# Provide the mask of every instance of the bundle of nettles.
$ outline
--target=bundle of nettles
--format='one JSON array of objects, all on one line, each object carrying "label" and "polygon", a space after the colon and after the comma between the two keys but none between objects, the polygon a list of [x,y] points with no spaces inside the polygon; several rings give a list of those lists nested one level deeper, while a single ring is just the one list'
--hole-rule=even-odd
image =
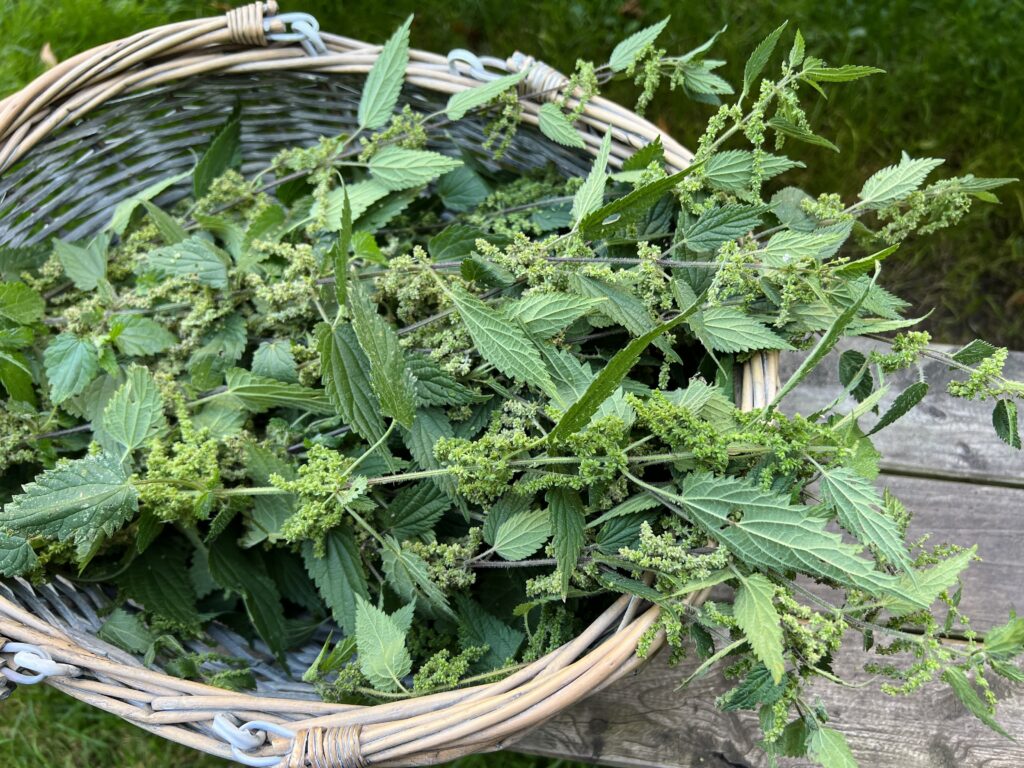
[{"label": "bundle of nettles", "polygon": [[[279,658],[319,637],[324,650],[310,669],[293,669],[329,700],[371,703],[491,680],[565,643],[620,592],[658,604],[672,655],[724,663],[736,685],[718,704],[757,711],[770,755],[807,756],[827,766],[853,765],[847,742],[803,691],[815,676],[836,680],[831,661],[854,632],[882,656],[871,668],[890,693],[906,693],[941,677],[970,710],[998,731],[988,677],[1024,678],[1012,659],[1024,649],[1024,619],[1015,617],[980,640],[959,611],[958,580],[976,549],[905,541],[909,514],[895,497],[875,490],[879,456],[860,422],[883,429],[923,399],[926,381],[892,393],[889,375],[935,357],[962,373],[951,394],[995,401],[994,426],[1003,440],[1019,450],[1016,405],[1024,386],[1001,375],[1007,353],[978,340],[951,354],[935,350],[877,276],[903,240],[951,225],[1008,179],[951,178],[925,183],[942,160],[904,157],[869,178],[854,201],[786,186],[776,178],[799,164],[782,153],[791,141],[836,148],[811,130],[800,98],[880,71],[866,66],[830,66],[807,53],[798,31],[777,78],[761,79],[786,27],[774,31],[750,56],[738,96],[706,55],[715,38],[683,56],[670,56],[654,44],[665,21],[622,41],[604,66],[579,62],[564,95],[542,106],[539,129],[555,143],[583,147],[572,123],[607,80],[634,77],[646,105],[661,80],[703,103],[731,99],[714,113],[687,170],[669,174],[656,141],[610,171],[607,135],[585,178],[496,170],[521,121],[520,72],[458,94],[436,115],[396,109],[408,54],[408,21],[386,45],[362,90],[358,131],[282,152],[263,175],[240,176],[240,113],[232,114],[194,166],[192,198],[161,208],[152,201],[182,177],[168,178],[116,206],[107,227],[88,242],[0,250],[0,469],[0,574],[43,580],[56,574],[104,589],[114,602],[100,635],[175,674],[241,689],[255,682],[247,661],[200,648],[212,622],[229,627]],[[812,416],[786,415],[778,405],[844,336],[887,339],[891,350],[840,354],[836,401]],[[767,406],[743,413],[733,405],[740,364],[761,350],[790,350],[804,361]],[[464,116],[487,121],[488,158],[447,156],[426,148]],[[693,595],[715,586],[731,598],[691,605]],[[834,587],[827,602],[811,583]]]}]

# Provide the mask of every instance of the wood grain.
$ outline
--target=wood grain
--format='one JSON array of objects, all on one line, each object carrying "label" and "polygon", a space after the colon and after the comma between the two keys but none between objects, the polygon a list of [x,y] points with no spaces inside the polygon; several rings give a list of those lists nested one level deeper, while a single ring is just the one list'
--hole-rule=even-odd
[{"label": "wood grain", "polygon": [[[887,486],[914,512],[910,539],[932,532],[931,543],[978,544],[982,562],[973,564],[965,576],[961,607],[980,631],[1006,621],[1010,610],[1024,611],[1024,455],[1000,442],[991,429],[991,403],[972,403],[954,399],[944,392],[951,373],[939,363],[927,362],[923,372],[932,389],[920,407],[873,438],[885,458],[879,486]],[[675,768],[763,768],[768,763],[755,741],[759,732],[754,713],[723,713],[714,708],[714,699],[731,686],[716,670],[681,692],[674,689],[696,664],[690,660],[672,670],[662,655],[632,677],[583,702],[515,745],[516,750],[612,765]],[[855,691],[817,680],[811,693],[827,707],[835,727],[844,733],[863,768],[1021,768],[1024,764],[1024,686],[994,685],[1002,700],[998,720],[1018,741],[1005,740],[966,712],[946,685],[934,684],[909,697],[887,697],[874,685]],[[840,391],[837,376],[838,353],[833,353],[783,404],[784,411],[808,414],[830,402]],[[836,672],[847,680],[866,680],[863,663],[880,658],[859,650],[856,637],[836,662]],[[892,390],[881,409],[918,376],[916,371],[891,377]],[[1006,375],[1024,379],[1024,353],[1011,353]],[[794,371],[799,361],[792,355],[783,357],[782,380]],[[843,346],[865,351],[876,345],[861,340]],[[810,765],[804,761],[788,760],[786,766]]]}]

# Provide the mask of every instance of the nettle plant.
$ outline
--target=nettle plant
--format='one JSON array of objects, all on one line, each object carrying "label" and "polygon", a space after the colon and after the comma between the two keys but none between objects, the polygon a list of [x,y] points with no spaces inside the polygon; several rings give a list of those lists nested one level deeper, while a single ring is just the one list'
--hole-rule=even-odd
[{"label": "nettle plant", "polygon": [[[723,710],[757,709],[771,756],[807,756],[829,767],[853,764],[845,739],[803,695],[808,679],[835,677],[830,661],[853,633],[882,656],[871,668],[891,694],[910,692],[938,677],[950,685],[969,710],[998,731],[988,676],[1024,679],[1013,658],[1024,649],[1024,619],[1014,617],[980,641],[958,610],[958,580],[976,549],[905,541],[909,514],[895,497],[875,490],[879,456],[859,422],[880,411],[890,374],[936,357],[963,374],[952,395],[995,400],[994,427],[1007,444],[1020,449],[1015,403],[1024,387],[1001,376],[1007,352],[977,340],[951,355],[931,349],[901,300],[878,285],[879,268],[905,238],[952,224],[1009,179],[947,178],[924,185],[941,160],[905,157],[869,178],[854,201],[778,185],[774,178],[799,164],[781,153],[790,140],[836,149],[811,131],[800,97],[880,70],[859,66],[832,67],[807,54],[799,31],[777,77],[761,79],[786,25],[759,44],[746,66],[739,95],[715,112],[687,170],[668,175],[656,141],[609,173],[607,136],[586,178],[488,172],[480,163],[423,149],[469,112],[490,114],[491,151],[500,156],[521,122],[515,74],[456,95],[441,114],[394,112],[408,55],[408,22],[389,41],[364,86],[356,132],[281,153],[264,178],[239,175],[239,114],[232,115],[193,169],[194,197],[163,211],[151,201],[176,178],[159,184],[113,209],[109,226],[89,242],[0,251],[1,468],[0,574],[41,579],[53,574],[105,586],[116,601],[101,635],[173,672],[230,687],[252,685],[245,662],[185,650],[215,620],[262,641],[277,657],[310,640],[329,617],[341,628],[305,675],[327,700],[391,700],[497,677],[565,642],[615,593],[632,594],[657,604],[672,653],[724,664],[737,685],[718,701]],[[654,47],[664,22],[624,40],[604,66],[579,63],[565,98],[542,107],[539,128],[555,142],[583,147],[572,125],[583,105],[612,77],[635,77],[645,104],[662,78],[702,102],[735,95],[706,54],[714,39],[681,57]],[[891,351],[841,354],[836,402],[811,416],[785,415],[778,405],[843,337],[890,338]],[[734,406],[734,370],[760,350],[802,350],[803,362],[766,407],[743,413]],[[922,379],[900,393],[871,430],[892,424],[926,395]],[[733,588],[734,600],[691,606],[687,597],[718,584]],[[833,587],[831,602],[806,587],[813,581]]]}]

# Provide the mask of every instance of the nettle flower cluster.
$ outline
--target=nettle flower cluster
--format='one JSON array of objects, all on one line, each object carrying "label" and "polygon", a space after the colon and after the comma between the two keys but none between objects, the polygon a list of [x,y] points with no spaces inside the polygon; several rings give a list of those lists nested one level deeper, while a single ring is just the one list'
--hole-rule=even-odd
[{"label": "nettle flower cluster", "polygon": [[[806,680],[832,674],[831,660],[851,631],[873,638],[891,692],[909,692],[938,676],[995,729],[987,675],[1022,676],[1011,660],[1024,649],[1024,620],[1015,618],[979,641],[952,595],[975,550],[906,542],[907,512],[896,499],[875,489],[879,458],[865,430],[891,425],[926,395],[927,383],[917,381],[876,417],[893,373],[935,356],[963,372],[952,394],[995,401],[994,424],[1003,440],[1019,449],[1016,406],[1024,388],[1001,374],[1007,353],[977,340],[951,355],[937,352],[877,276],[905,237],[953,223],[1007,179],[948,178],[924,185],[941,160],[905,157],[867,179],[855,201],[787,186],[777,178],[800,164],[782,153],[791,141],[835,149],[813,131],[802,105],[807,92],[876,73],[867,66],[831,66],[808,54],[798,32],[777,78],[764,78],[786,25],[756,47],[737,97],[706,54],[715,38],[680,57],[655,47],[665,21],[623,40],[603,66],[580,62],[563,95],[540,108],[540,131],[569,152],[584,145],[573,124],[602,85],[614,77],[636,77],[646,104],[661,79],[703,102],[736,96],[712,115],[691,167],[673,173],[655,141],[613,169],[606,135],[584,179],[564,179],[552,170],[515,174],[425,149],[453,120],[486,120],[497,155],[521,129],[520,72],[452,96],[443,115],[395,110],[408,51],[408,23],[388,42],[366,84],[354,132],[282,152],[267,172],[249,180],[238,173],[240,113],[231,116],[194,169],[194,198],[163,210],[156,186],[118,205],[107,228],[88,242],[0,252],[0,444],[0,574],[43,579],[55,573],[105,583],[116,604],[101,635],[182,675],[237,688],[253,681],[239,660],[184,650],[214,620],[226,623],[280,656],[316,638],[325,646],[304,678],[332,701],[400,698],[493,678],[569,640],[617,592],[655,603],[674,658],[694,652],[708,665],[722,659],[738,684],[719,705],[759,711],[768,752],[831,761],[850,755],[845,740],[802,695]],[[842,351],[833,407],[812,416],[786,415],[779,403],[846,336],[887,340],[889,351]],[[754,353],[800,349],[805,361],[765,407],[743,412],[734,405],[739,367]],[[834,587],[841,600],[829,603],[804,586],[808,579]],[[732,601],[702,599],[724,585]]]}]

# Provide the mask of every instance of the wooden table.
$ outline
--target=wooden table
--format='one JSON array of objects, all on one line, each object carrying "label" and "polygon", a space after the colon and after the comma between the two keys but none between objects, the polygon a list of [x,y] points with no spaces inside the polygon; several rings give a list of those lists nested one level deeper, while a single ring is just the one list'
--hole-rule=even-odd
[{"label": "wooden table", "polygon": [[[915,514],[909,537],[931,530],[933,543],[978,544],[982,562],[971,565],[965,577],[962,609],[980,631],[1005,622],[1011,609],[1024,613],[1024,455],[1000,442],[991,428],[991,403],[967,403],[944,394],[950,376],[944,365],[928,362],[923,369],[932,389],[922,405],[874,438],[885,459],[879,485],[889,487]],[[517,744],[516,750],[617,766],[653,766],[697,768],[759,768],[768,764],[756,743],[759,734],[755,713],[721,713],[713,707],[714,697],[731,687],[716,670],[681,691],[674,690],[696,664],[689,661],[670,669],[663,653],[634,676],[585,701]],[[947,685],[933,683],[909,697],[886,697],[875,684],[856,691],[820,680],[810,692],[826,705],[834,726],[845,734],[862,768],[1024,768],[1024,688],[991,676],[1002,701],[996,717],[1017,742],[1000,737],[965,711]],[[836,371],[838,356],[834,353],[784,404],[785,411],[808,413],[830,402],[838,391]],[[867,680],[862,664],[878,657],[851,647],[837,660],[836,673],[848,680]],[[1009,376],[1024,380],[1024,353],[1013,353],[1006,369]],[[916,377],[916,373],[895,379],[890,399]],[[788,355],[783,378],[795,367],[795,355]],[[857,341],[844,347],[865,349],[870,345]],[[807,765],[804,761],[789,760],[787,766]]]}]

